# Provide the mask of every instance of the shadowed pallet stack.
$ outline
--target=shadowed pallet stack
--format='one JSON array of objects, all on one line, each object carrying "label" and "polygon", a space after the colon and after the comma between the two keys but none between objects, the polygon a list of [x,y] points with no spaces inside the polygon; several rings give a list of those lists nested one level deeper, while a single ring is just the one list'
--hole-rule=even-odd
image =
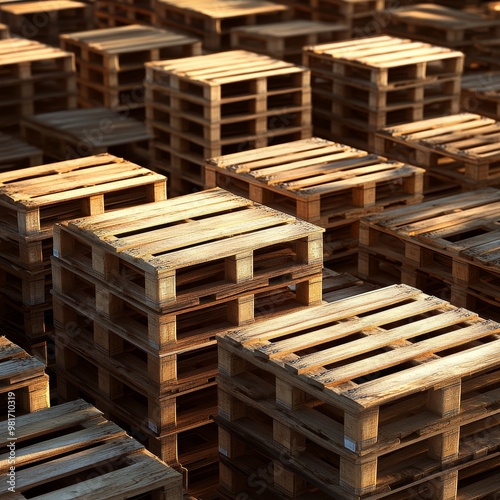
[{"label": "shadowed pallet stack", "polygon": [[8,433],[6,428],[2,435],[9,441],[8,437],[14,438],[16,417],[42,409],[49,406],[49,377],[45,373],[45,365],[35,358],[30,356],[20,347],[4,337],[0,335],[0,399],[4,406],[3,424],[10,420],[9,426],[14,426],[14,431],[11,427]]},{"label": "shadowed pallet stack", "polygon": [[27,38],[59,47],[59,35],[65,33],[93,28],[92,4],[70,0],[42,0],[29,2],[18,2],[0,6],[0,21],[7,25],[12,33]]},{"label": "shadowed pallet stack", "polygon": [[147,63],[146,96],[146,112],[148,129],[155,138],[151,141],[150,155],[153,167],[168,173],[169,185],[174,195],[185,194],[204,187],[204,166],[205,159],[249,149],[311,137],[311,100],[310,73],[306,68],[258,54],[245,51],[225,52],[164,62]]},{"label": "shadowed pallet stack", "polygon": [[50,256],[52,252],[52,241],[53,227],[56,222],[74,217],[98,214],[119,208],[133,206],[149,202],[164,200],[166,195],[166,180],[164,176],[119,158],[107,154],[17,170],[0,174],[0,249],[2,254],[0,260],[0,316],[4,333],[29,351],[39,346],[45,358],[44,345],[52,329],[52,303],[50,293],[51,279]]},{"label": "shadowed pallet stack", "polygon": [[5,134],[0,133],[0,171],[5,171],[14,170],[31,166],[39,165],[43,163],[43,151],[16,138]]},{"label": "shadowed pallet stack", "polygon": [[287,7],[276,3],[263,0],[213,0],[209,3],[205,0],[154,0],[154,9],[156,13],[156,20],[158,25],[173,28],[196,36],[202,39],[204,48],[213,52],[230,48],[230,34],[231,28],[248,25],[259,25],[281,21],[289,17],[289,11]]},{"label": "shadowed pallet stack", "polygon": [[[15,438],[15,471],[14,492],[8,490],[8,481],[3,481],[0,487],[0,498],[21,500],[28,499],[85,499],[116,500],[126,498],[141,498],[169,500],[179,500],[183,499],[182,476],[150,453],[138,442],[127,435],[123,429],[105,419],[101,412],[83,400],[79,400],[45,409],[32,414],[20,416],[16,421]],[[1,445],[6,447],[9,443],[6,422],[0,422],[2,434]],[[0,472],[5,476],[9,470],[9,462],[4,454],[0,463]]]},{"label": "shadowed pallet stack", "polygon": [[217,462],[216,428],[211,419],[217,407],[216,391],[217,353],[215,336],[232,326],[252,322],[256,316],[274,317],[285,310],[301,309],[322,302],[322,229],[217,188],[133,209],[61,223],[55,229],[52,263],[58,392],[61,399],[66,400],[82,395],[115,419],[140,434],[150,450],[171,465],[180,465],[188,469],[188,475]]},{"label": "shadowed pallet stack", "polygon": [[78,102],[81,107],[94,107],[104,106],[140,119],[144,119],[144,93],[145,63],[149,61],[162,60],[201,55],[201,42],[194,38],[170,31],[156,29],[146,26],[134,25],[67,34],[60,37],[61,48],[75,54],[76,69],[78,80]]},{"label": "shadowed pallet stack", "polygon": [[[500,37],[500,19],[490,18],[479,13],[466,12],[460,9],[427,3],[422,3],[413,6],[403,7],[392,10],[388,26],[384,29],[389,33],[395,36],[411,37],[413,39],[445,46],[465,53],[467,66],[475,59],[475,54],[474,44],[482,41]],[[453,2],[454,7],[458,2]]]},{"label": "shadowed pallet stack", "polygon": [[128,116],[104,107],[94,107],[83,109],[67,110],[24,117],[21,122],[21,134],[24,140],[43,150],[47,161],[65,160],[104,153],[110,153],[136,162],[142,165],[148,163],[148,142],[151,137],[144,123]]},{"label": "shadowed pallet stack", "polygon": [[500,268],[499,264],[500,248],[500,232],[498,226],[498,218],[500,211],[500,190],[489,188],[443,198],[362,218],[360,228],[359,276],[376,283],[401,282],[416,286],[429,293],[442,294],[457,306],[466,307],[498,321]]},{"label": "shadowed pallet stack", "polygon": [[154,0],[94,0],[94,16],[97,26],[101,28],[114,27],[118,27],[126,25],[138,24],[152,26],[156,24],[156,17],[154,9]]},{"label": "shadowed pallet stack", "polygon": [[295,18],[332,22],[344,24],[348,30],[346,34],[350,37],[358,37],[372,35],[379,30],[378,13],[386,7],[390,8],[390,3],[385,0],[279,0],[280,3],[287,5],[291,8]]},{"label": "shadowed pallet stack", "polygon": [[496,120],[500,120],[500,71],[494,72],[480,72],[462,76],[461,91],[461,104],[462,110],[474,113],[478,113],[483,116],[487,116]]},{"label": "shadowed pallet stack", "polygon": [[[498,406],[500,399],[498,386],[500,343],[500,324],[479,318],[476,313],[457,308],[442,300],[405,285],[395,285],[335,302],[284,315],[272,322],[264,321],[241,327],[218,338],[219,360],[219,442],[222,498],[235,499],[258,492],[272,498],[306,498],[307,492],[341,500],[430,498],[437,500],[466,498],[470,477],[479,477],[474,486],[480,499],[500,492],[498,450],[500,446]],[[261,479],[249,482],[244,476]]]},{"label": "shadowed pallet stack", "polygon": [[396,159],[403,158],[410,163],[425,168],[426,185],[424,190],[426,194],[440,194],[450,189],[467,191],[484,187],[500,185],[500,122],[494,119],[471,113],[463,113],[437,118],[413,122],[378,130],[375,139],[375,151],[379,154]]},{"label": "shadowed pallet stack", "polygon": [[302,64],[302,50],[304,46],[341,40],[348,38],[347,31],[347,26],[339,23],[328,23],[316,21],[294,19],[277,23],[237,27],[232,29],[230,35],[232,49],[242,49],[252,51],[297,64]]},{"label": "shadowed pallet stack", "polygon": [[232,154],[207,160],[205,167],[206,187],[218,186],[255,201],[296,216],[325,228],[324,243],[324,260],[336,265],[357,254],[359,220],[362,215],[381,211],[386,208],[417,203],[422,200],[423,170],[403,163],[388,161],[382,157],[319,138],[311,138]]},{"label": "shadowed pallet stack", "polygon": [[5,25],[0,23],[0,39],[6,39],[10,37],[10,32],[8,26]]},{"label": "shadowed pallet stack", "polygon": [[376,37],[304,47],[304,63],[311,71],[314,134],[373,152],[376,131],[381,128],[410,121],[459,112],[460,82],[463,63],[463,53],[407,39],[400,39],[387,36]]},{"label": "shadowed pallet stack", "polygon": [[0,104],[0,131],[5,132],[18,132],[20,119],[25,116],[52,111],[77,108],[77,100],[76,75],[73,55],[63,51],[40,43],[19,38],[11,38],[4,40],[0,40],[0,90],[2,97]]}]

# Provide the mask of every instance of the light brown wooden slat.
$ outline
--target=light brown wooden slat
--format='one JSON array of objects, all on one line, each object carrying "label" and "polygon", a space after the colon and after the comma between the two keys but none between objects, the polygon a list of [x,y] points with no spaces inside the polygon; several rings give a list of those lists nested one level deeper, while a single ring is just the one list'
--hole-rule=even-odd
[{"label": "light brown wooden slat", "polygon": [[344,344],[340,350],[338,347],[325,349],[317,353],[301,356],[297,361],[287,364],[287,369],[294,373],[304,373],[309,369],[327,365],[346,360],[377,349],[383,348],[392,343],[409,339],[416,336],[431,332],[437,328],[446,327],[454,325],[476,318],[477,314],[461,309],[454,309],[445,313],[412,322],[411,325],[405,325],[384,331]]},{"label": "light brown wooden slat", "polygon": [[419,356],[431,352],[440,352],[444,350],[459,346],[467,342],[471,342],[486,336],[492,335],[500,331],[500,327],[489,329],[493,325],[492,322],[481,322],[467,327],[414,343],[379,354],[375,354],[366,359],[351,363],[338,368],[327,370],[319,376],[314,376],[314,382],[323,387],[336,385],[371,373],[375,370],[383,370],[390,367],[413,360]]}]

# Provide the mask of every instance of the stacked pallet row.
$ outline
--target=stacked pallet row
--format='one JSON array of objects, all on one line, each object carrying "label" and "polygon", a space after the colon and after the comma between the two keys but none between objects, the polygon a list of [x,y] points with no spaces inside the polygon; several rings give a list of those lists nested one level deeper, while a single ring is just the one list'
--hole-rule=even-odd
[{"label": "stacked pallet row", "polygon": [[0,87],[2,98],[0,105],[0,130],[7,133],[11,132],[15,133],[19,131],[19,123],[22,117],[39,113],[76,108],[77,103],[76,75],[73,55],[63,51],[37,42],[19,38],[11,38],[4,40],[0,40]]},{"label": "stacked pallet row", "polygon": [[44,409],[28,415],[19,415],[15,420],[13,432],[7,422],[0,422],[0,445],[13,451],[12,462],[3,455],[0,464],[0,473],[7,478],[0,486],[0,499],[45,499],[50,498],[82,500],[92,498],[107,500],[122,498],[141,498],[179,500],[183,499],[182,476],[155,457],[136,441],[127,436],[124,430],[103,418],[102,413],[83,400]]},{"label": "stacked pallet row", "polygon": [[43,150],[46,161],[60,161],[105,153],[109,153],[143,165],[148,165],[148,145],[151,138],[144,123],[128,116],[104,107],[94,107],[83,109],[65,110],[25,117],[21,120],[21,136],[27,142]]},{"label": "stacked pallet row", "polygon": [[498,216],[500,209],[500,189],[487,188],[422,203],[413,207],[406,207],[362,218],[360,229],[359,276],[372,282],[385,285],[390,280],[397,283],[402,282],[418,287],[427,292],[446,297],[455,305],[470,308],[496,320],[500,319],[498,315],[500,291],[498,284],[500,277],[499,255],[500,249],[500,233],[498,227]]},{"label": "stacked pallet row", "polygon": [[400,39],[387,36],[382,36],[314,46],[304,47],[304,64],[311,69],[311,77],[313,105],[313,122],[315,135],[342,142],[373,152],[375,139],[375,132],[381,128],[401,123],[459,112],[460,80],[463,64],[463,53],[407,39]]},{"label": "stacked pallet row", "polygon": [[223,499],[255,498],[272,499],[333,498],[341,500],[382,499],[395,500],[425,498],[436,500],[494,498],[500,491],[499,461],[500,395],[498,387],[500,340],[500,324],[480,318],[476,313],[454,307],[447,302],[405,285],[395,285],[353,297],[282,316],[272,322],[261,322],[239,328],[218,338],[219,358],[219,450],[221,461],[220,491]]},{"label": "stacked pallet row", "polygon": [[0,6],[0,21],[7,25],[11,33],[54,46],[59,46],[59,34],[92,29],[93,21],[92,4],[70,0],[42,0],[40,1],[14,2]]},{"label": "stacked pallet row", "polygon": [[232,28],[230,34],[231,48],[251,51],[267,55],[296,64],[302,64],[302,46],[330,42],[349,38],[347,25],[336,23],[330,23],[307,20],[293,19],[270,24],[243,26]]},{"label": "stacked pallet row", "polygon": [[286,212],[326,229],[324,237],[324,260],[329,266],[341,264],[345,266],[356,256],[358,248],[359,219],[364,215],[388,208],[418,203],[422,200],[423,174],[424,170],[333,142],[318,138],[312,138],[233,154],[207,160],[205,167],[205,181],[207,187],[218,186],[255,201]]},{"label": "stacked pallet row", "polygon": [[292,9],[293,16],[300,19],[308,19],[318,21],[324,21],[345,24],[348,30],[348,36],[352,38],[371,35],[378,33],[383,22],[378,20],[378,14],[386,8],[390,8],[390,3],[385,0],[366,0],[362,1],[356,0],[280,0],[280,3],[287,5]]},{"label": "stacked pallet row", "polygon": [[[127,209],[108,214],[64,222],[55,227],[54,256],[52,260],[58,394],[63,401],[81,396],[93,403],[147,444],[149,449],[168,464],[188,469],[188,485],[205,470],[217,464],[217,432],[211,418],[217,407],[216,389],[217,355],[215,336],[231,326],[252,322],[256,316],[275,317],[285,310],[301,309],[321,302],[322,270],[322,229],[216,188],[135,209]],[[211,471],[211,479],[216,481],[217,474]]]},{"label": "stacked pallet row", "polygon": [[230,33],[232,28],[239,26],[248,26],[259,25],[281,21],[289,17],[289,9],[283,5],[265,0],[213,0],[209,2],[202,0],[153,0],[153,7],[156,14],[156,21],[158,25],[188,33],[202,39],[203,47],[210,51],[218,51],[230,48]]},{"label": "stacked pallet row", "polygon": [[23,141],[9,135],[0,133],[0,171],[9,171],[32,166],[43,164],[43,151]]},{"label": "stacked pallet row", "polygon": [[96,25],[100,28],[117,27],[138,24],[152,26],[157,24],[154,6],[154,0],[95,0],[94,5],[94,16]]},{"label": "stacked pallet row", "polygon": [[39,356],[45,362],[54,357],[47,350],[47,343],[53,331],[50,257],[52,253],[53,226],[57,222],[68,218],[102,213],[113,209],[166,199],[166,181],[163,176],[111,155],[100,155],[75,160],[21,169],[0,174],[0,277],[0,315],[3,333],[31,353]]},{"label": "stacked pallet row", "polygon": [[500,37],[500,18],[496,19],[481,13],[470,12],[431,3],[420,3],[414,6],[402,7],[393,10],[385,31],[393,36],[410,37],[415,40],[448,47],[454,50],[462,51],[466,57],[465,63],[467,67],[476,61],[476,44],[481,44]]},{"label": "stacked pallet row", "polygon": [[45,364],[33,357],[28,355],[26,351],[3,336],[0,336],[0,397],[4,410],[0,425],[6,425],[5,432],[1,433],[4,439],[13,441],[15,437],[16,417],[43,409],[49,406],[49,378],[45,371]]},{"label": "stacked pallet row", "polygon": [[390,158],[399,159],[404,158],[412,164],[425,168],[427,181],[425,191],[428,196],[445,193],[450,190],[468,191],[490,186],[500,186],[500,122],[494,119],[472,113],[460,113],[433,119],[423,120],[382,129],[375,134],[375,151]]},{"label": "stacked pallet row", "polygon": [[145,62],[201,55],[201,41],[175,32],[157,29],[146,26],[132,25],[120,27],[95,30],[61,35],[60,40],[62,49],[75,54],[78,89],[78,103],[80,107],[106,107],[130,116],[143,120],[145,116],[144,107],[144,94]]},{"label": "stacked pallet row", "polygon": [[306,68],[246,51],[230,51],[164,62],[146,63],[146,120],[150,133],[154,136],[150,149],[152,167],[167,172],[172,195],[183,194],[203,188],[205,182],[203,168],[205,159],[249,149],[311,137],[311,100],[310,73]]},{"label": "stacked pallet row", "polygon": [[478,72],[463,76],[461,84],[461,107],[463,111],[475,113],[492,118],[496,120],[500,120],[500,71],[491,71],[489,72]]}]

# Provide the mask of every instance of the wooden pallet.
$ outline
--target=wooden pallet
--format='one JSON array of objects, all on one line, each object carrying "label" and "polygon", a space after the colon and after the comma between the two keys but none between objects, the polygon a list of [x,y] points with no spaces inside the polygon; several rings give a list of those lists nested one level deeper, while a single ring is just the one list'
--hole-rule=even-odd
[{"label": "wooden pallet", "polygon": [[465,51],[478,39],[494,38],[500,36],[500,20],[492,19],[482,15],[444,6],[427,3],[423,3],[413,6],[403,7],[393,10],[391,18],[386,30],[396,36],[407,36],[430,43],[440,44],[452,48]]},{"label": "wooden pallet", "polygon": [[[271,323],[261,322],[238,328],[219,338],[219,422],[266,448],[285,470],[278,483],[292,497],[300,491],[300,478],[311,481],[324,492],[340,499],[356,499],[371,495],[378,499],[389,494],[396,488],[411,486],[435,473],[450,472],[451,478],[433,498],[446,499],[456,486],[456,473],[451,475],[450,466],[473,461],[484,447],[476,440],[478,430],[485,430],[489,444],[484,454],[498,451],[498,405],[500,394],[496,386],[499,365],[498,358],[500,324],[479,318],[475,313],[454,307],[447,302],[405,285],[396,285],[280,317]],[[243,452],[224,431],[219,437],[219,451],[230,460]]]},{"label": "wooden pallet", "polygon": [[401,270],[400,280],[415,286],[424,286],[426,279],[417,281],[424,272],[451,287],[451,301],[462,306],[470,305],[467,301],[467,295],[472,292],[491,303],[499,292],[497,281],[500,270],[496,263],[498,251],[498,230],[496,222],[499,207],[500,190],[489,188],[422,203],[417,211],[409,207],[367,217],[361,220],[360,229],[360,257],[358,270],[360,277],[374,279],[379,276],[381,271],[386,274],[380,266],[381,259],[391,258]]},{"label": "wooden pallet", "polygon": [[125,157],[131,161],[140,162],[147,154],[148,142],[152,137],[148,132],[144,124],[140,121],[104,107],[98,107],[89,109],[66,110],[24,117],[21,123],[21,131],[23,139],[44,150],[45,155],[53,160],[60,161],[105,153],[110,153]]},{"label": "wooden pallet", "polygon": [[[322,235],[323,229],[272,209],[260,205],[218,188],[146,206],[138,214],[136,209],[128,209],[101,216],[63,222],[55,228],[54,255],[72,266],[105,281],[111,288],[155,310],[166,312],[256,291],[282,281],[288,275],[307,278],[316,274],[322,263]],[[59,283],[54,283],[54,288],[59,291],[71,286],[71,280],[65,281],[62,275]]]},{"label": "wooden pallet", "polygon": [[500,36],[495,38],[486,40],[479,40],[475,42],[470,56],[472,63],[473,63],[480,68],[491,71],[496,71],[500,70],[500,64],[499,60],[500,56]]},{"label": "wooden pallet", "polygon": [[311,69],[312,74],[323,75],[330,79],[334,77],[358,85],[362,85],[366,88],[374,87],[380,90],[390,90],[400,86],[409,85],[419,86],[427,80],[430,84],[437,79],[459,76],[463,67],[463,53],[442,47],[411,40],[388,36],[378,36],[315,46],[304,47],[304,64]]},{"label": "wooden pallet", "polygon": [[62,49],[75,54],[79,91],[79,103],[84,107],[107,106],[116,111],[122,111],[132,108],[144,108],[144,90],[143,83],[145,76],[144,64],[149,61],[164,60],[199,55],[201,54],[201,42],[197,39],[171,31],[156,29],[149,26],[130,25],[120,27],[87,31],[61,35],[60,40]]},{"label": "wooden pallet", "polygon": [[157,17],[152,5],[154,1],[150,0],[137,2],[136,1],[95,0],[94,17],[98,28],[103,28],[116,27],[139,24],[149,26],[157,25]]},{"label": "wooden pallet", "polygon": [[485,4],[484,8],[486,13],[490,15],[490,16],[498,19],[500,16],[500,2],[498,1],[490,1]]},{"label": "wooden pallet", "polygon": [[[152,498],[182,499],[182,476],[150,453],[139,443],[127,435],[124,430],[102,417],[102,413],[85,401],[79,400],[17,418],[16,423],[16,465],[15,498],[82,498],[119,499],[131,496],[145,495]],[[1,487],[2,498],[12,497],[12,493],[7,490],[8,485],[6,481]],[[9,466],[6,454],[2,461],[2,473],[7,474]],[[3,446],[7,445],[9,440],[4,437]],[[3,435],[7,436],[6,429]]]},{"label": "wooden pallet", "polygon": [[[59,383],[60,377],[87,392],[96,400],[96,406],[104,411],[109,407],[111,415],[118,415],[132,426],[135,421],[143,428],[148,429],[157,437],[169,435],[207,424],[217,408],[216,380],[175,393],[164,395],[157,393],[153,395],[153,391],[145,392],[137,384],[123,377],[122,372],[115,367],[112,371],[107,370],[90,352],[85,352],[84,345],[62,342],[59,335],[55,340],[56,356],[56,372],[58,376],[57,389],[63,399],[69,396],[63,393],[64,385]],[[108,404],[104,407],[97,402],[108,399]]]},{"label": "wooden pallet", "polygon": [[423,170],[396,162],[389,162],[384,158],[347,146],[315,137],[309,139],[208,159],[205,164],[206,188],[218,186],[274,208],[279,209],[325,228],[333,228],[359,217],[368,212],[375,211],[391,206],[418,203],[422,198],[422,188]]},{"label": "wooden pallet", "polygon": [[500,153],[498,145],[500,134],[500,123],[491,118],[471,113],[462,113],[448,116],[404,124],[377,131],[375,142],[375,148],[378,154],[383,154],[389,157],[402,152],[408,156],[410,163],[424,167],[429,172],[449,179],[469,190],[500,183]]},{"label": "wooden pallet", "polygon": [[[10,435],[12,440],[16,435],[16,429],[12,433],[7,431],[7,421],[14,421],[14,428],[16,424],[16,418],[24,414],[38,411],[49,406],[49,377],[45,373],[45,366],[42,362],[27,354],[25,350],[13,343],[6,337],[0,335],[0,393],[5,404],[5,415],[1,424],[5,426],[3,437],[8,441]],[[7,409],[9,414],[14,416],[7,416]]]},{"label": "wooden pallet", "polygon": [[0,87],[2,94],[0,128],[5,132],[18,132],[20,117],[40,112],[55,110],[76,108],[76,77],[73,55],[58,49],[33,41],[21,38],[11,38],[4,40],[0,40]]},{"label": "wooden pallet", "polygon": [[117,208],[165,199],[165,177],[122,159],[106,154],[28,168],[7,173],[0,174],[0,215],[2,232],[33,241],[51,238],[54,223],[69,218],[102,213]]},{"label": "wooden pallet", "polygon": [[487,116],[496,120],[500,120],[500,71],[495,72],[487,72],[473,73],[463,76],[461,84],[461,107],[463,111],[477,113],[483,116]]},{"label": "wooden pallet", "polygon": [[50,298],[51,274],[50,267],[40,271],[30,271],[13,266],[10,262],[0,258],[0,295],[5,295],[21,304],[30,306],[46,303]]},{"label": "wooden pallet", "polygon": [[15,170],[31,166],[39,165],[43,163],[43,154],[42,150],[16,138],[5,134],[0,133],[0,171],[8,171]]},{"label": "wooden pallet", "polygon": [[208,4],[202,0],[154,0],[154,7],[159,25],[173,28],[190,33],[202,38],[204,48],[215,51],[229,48],[230,29],[236,26],[251,25],[258,25],[280,21],[288,18],[288,7],[263,0],[221,0],[213,1]]},{"label": "wooden pallet", "polygon": [[267,55],[296,64],[302,64],[302,50],[303,46],[330,42],[348,38],[348,26],[340,23],[328,23],[317,21],[295,19],[276,23],[261,25],[235,27],[230,30],[231,49],[243,49]]},{"label": "wooden pallet", "polygon": [[[90,385],[84,384],[80,375],[74,371],[58,370],[56,366],[58,399],[62,402],[73,401],[77,398],[83,398],[96,406],[111,420],[125,430],[135,439],[145,446],[149,451],[168,464],[189,477],[182,482],[189,484],[191,472],[201,467],[218,462],[217,449],[217,433],[213,421],[209,419],[192,423],[163,436],[159,436],[148,427],[148,420],[144,406],[133,401],[130,397],[126,398],[130,404],[123,406],[115,404],[108,396],[104,397],[100,396],[92,379]],[[94,369],[87,366],[83,373],[90,376]],[[214,395],[214,404],[216,400]]]},{"label": "wooden pallet", "polygon": [[45,0],[41,1],[14,3],[0,6],[0,20],[9,26],[11,33],[59,47],[59,34],[93,28],[92,8],[91,4],[70,0]]}]

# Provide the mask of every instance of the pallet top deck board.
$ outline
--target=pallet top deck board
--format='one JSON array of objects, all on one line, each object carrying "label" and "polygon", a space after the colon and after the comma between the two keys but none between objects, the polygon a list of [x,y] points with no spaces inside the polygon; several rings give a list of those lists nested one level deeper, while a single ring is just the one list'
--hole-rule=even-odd
[{"label": "pallet top deck board", "polygon": [[[274,374],[307,391],[306,386],[319,390],[320,399],[352,411],[362,411],[389,403],[424,390],[443,387],[455,381],[497,366],[500,349],[500,324],[479,318],[475,313],[454,306],[406,285],[394,285],[388,287],[298,312],[285,314],[271,324],[256,323],[234,329],[218,340],[221,347],[226,346],[249,361],[262,360]],[[335,331],[343,340],[335,345]],[[372,374],[374,380],[357,378]],[[316,339],[315,332],[321,333]]]},{"label": "pallet top deck board", "polygon": [[159,3],[162,7],[177,10],[185,10],[188,14],[207,16],[214,19],[221,19],[239,16],[266,13],[272,13],[289,10],[287,6],[261,0],[215,0],[208,3],[204,0],[176,0],[172,2],[165,0],[159,0]]},{"label": "pallet top deck board", "polygon": [[305,68],[263,55],[241,50],[231,51],[179,59],[172,61],[147,63],[146,66],[157,72],[168,72],[180,79],[194,81],[214,85],[223,85],[229,83],[247,80],[253,80],[294,73],[303,73],[309,71]]},{"label": "pallet top deck board", "polygon": [[40,0],[42,1],[30,2],[25,2],[13,4],[7,4],[0,7],[0,10],[16,15],[23,15],[44,12],[49,12],[79,8],[89,8],[88,4],[72,0]]},{"label": "pallet top deck board", "polygon": [[140,25],[130,25],[86,31],[60,35],[62,39],[67,42],[77,43],[94,51],[106,54],[123,54],[162,47],[176,46],[180,44],[195,43],[199,43],[198,39],[175,32],[164,29],[156,29],[152,27]]},{"label": "pallet top deck board", "polygon": [[66,230],[80,236],[129,262],[146,270],[165,270],[185,267],[242,253],[278,243],[306,237],[323,229],[290,216],[216,188],[210,190],[142,207],[140,214],[135,214],[132,220],[128,219],[128,214],[132,214],[131,210],[116,211],[114,217],[92,217],[65,222],[60,225]]},{"label": "pallet top deck board", "polygon": [[103,154],[94,156],[28,168],[0,174],[0,203],[26,210],[84,197],[94,194],[100,194],[129,187],[144,185],[165,180],[164,176],[155,173],[150,170],[109,154]]},{"label": "pallet top deck board", "polygon": [[27,63],[45,60],[64,58],[72,59],[73,55],[60,49],[34,41],[20,38],[8,38],[10,39],[0,40],[0,66],[5,66],[15,64]]},{"label": "pallet top deck board", "polygon": [[[1,336],[0,339],[0,384],[2,387],[2,392],[9,389],[9,385],[34,378],[43,376],[45,372],[45,366],[42,362],[28,354],[28,353],[5,337]],[[7,431],[4,436],[8,436]]]},{"label": "pallet top deck board", "polygon": [[352,41],[344,41],[304,47],[304,51],[314,56],[325,57],[336,61],[373,68],[385,69],[451,58],[463,58],[463,53],[446,48],[408,39],[386,36],[371,37]]},{"label": "pallet top deck board", "polygon": [[41,161],[43,152],[38,148],[16,138],[2,133],[0,133],[0,164],[6,161],[11,161],[15,159],[21,159],[33,155],[39,156]]},{"label": "pallet top deck board", "polygon": [[232,32],[245,34],[260,35],[267,37],[274,38],[304,36],[320,33],[327,33],[335,31],[345,31],[347,26],[341,24],[307,20],[297,19],[261,25],[249,26],[240,26],[232,29]]},{"label": "pallet top deck board", "polygon": [[412,6],[408,6],[397,8],[390,12],[399,20],[407,21],[412,24],[417,24],[430,27],[463,30],[473,29],[491,26],[500,25],[499,20],[490,19],[478,14],[434,4],[424,3]]}]

